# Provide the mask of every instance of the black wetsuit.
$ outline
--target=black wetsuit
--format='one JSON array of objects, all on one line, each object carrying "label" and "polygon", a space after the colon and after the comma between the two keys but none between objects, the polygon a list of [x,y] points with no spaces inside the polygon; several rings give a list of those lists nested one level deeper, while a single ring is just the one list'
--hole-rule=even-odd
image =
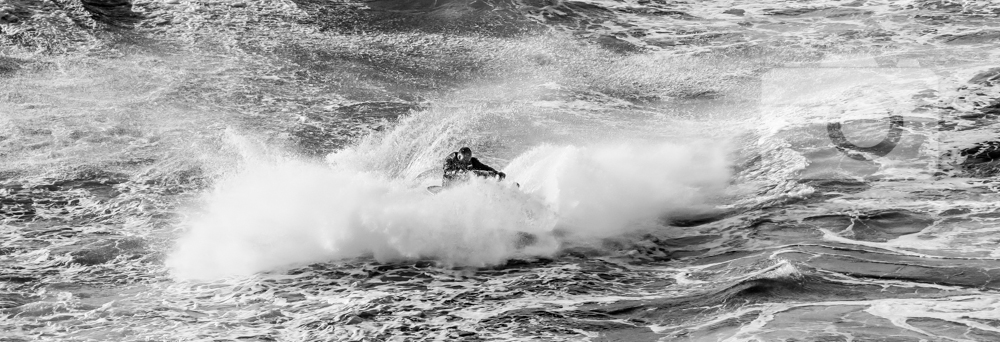
[{"label": "black wetsuit", "polygon": [[497,176],[503,174],[480,162],[477,158],[473,157],[467,163],[462,161],[458,152],[452,152],[445,160],[444,165],[443,186],[448,186],[453,182],[466,179],[470,171],[479,171],[474,173],[478,175],[489,176]]}]

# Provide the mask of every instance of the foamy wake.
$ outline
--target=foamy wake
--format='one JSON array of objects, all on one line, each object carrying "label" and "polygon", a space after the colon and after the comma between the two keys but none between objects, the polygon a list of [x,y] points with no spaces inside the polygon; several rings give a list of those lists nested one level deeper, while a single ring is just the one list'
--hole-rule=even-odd
[{"label": "foamy wake", "polygon": [[[520,155],[505,168],[510,180],[521,183],[520,189],[510,184],[479,180],[431,196],[416,179],[390,179],[334,161],[329,165],[280,158],[249,161],[242,171],[220,182],[206,200],[205,213],[194,220],[166,263],[177,277],[202,279],[245,274],[371,254],[379,261],[426,258],[457,266],[480,266],[498,264],[512,257],[551,255],[567,240],[587,241],[617,235],[633,229],[647,228],[661,216],[701,206],[724,190],[730,176],[723,148],[673,144],[647,145],[619,144],[603,146],[539,146]],[[537,238],[525,247],[524,232]]]}]

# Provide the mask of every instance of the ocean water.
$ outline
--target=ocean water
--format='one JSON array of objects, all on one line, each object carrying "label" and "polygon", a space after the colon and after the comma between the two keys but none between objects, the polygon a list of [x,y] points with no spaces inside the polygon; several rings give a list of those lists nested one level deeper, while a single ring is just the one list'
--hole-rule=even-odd
[{"label": "ocean water", "polygon": [[[8,2],[24,20],[0,23],[0,315],[0,341],[1000,341],[1000,240],[996,119],[1000,112],[1000,5],[989,1],[608,1],[349,1],[133,2],[132,10],[144,19],[111,25],[81,14],[83,10],[25,1]],[[424,188],[439,184],[442,157],[466,145],[483,161],[507,173],[508,182],[478,180],[432,195]]]}]

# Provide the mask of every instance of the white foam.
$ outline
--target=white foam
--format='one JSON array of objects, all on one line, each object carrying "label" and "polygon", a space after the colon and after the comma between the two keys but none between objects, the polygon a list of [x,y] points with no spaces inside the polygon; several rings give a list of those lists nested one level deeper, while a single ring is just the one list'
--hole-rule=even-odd
[{"label": "white foam", "polygon": [[[205,214],[193,220],[167,263],[177,277],[202,279],[246,274],[303,264],[370,255],[381,261],[430,258],[455,266],[480,266],[497,264],[517,255],[551,255],[565,239],[590,240],[621,234],[666,214],[702,206],[725,189],[729,177],[724,151],[718,147],[666,144],[644,146],[624,143],[584,147],[542,145],[520,155],[506,169],[512,179],[521,183],[521,188],[481,179],[431,196],[412,179],[388,177],[353,164],[360,152],[354,152],[328,165],[285,158],[247,158],[245,168],[220,183],[206,198]],[[534,234],[538,240],[528,248],[518,248],[520,232]],[[425,156],[411,155],[406,164]],[[405,170],[396,174],[415,174]]]},{"label": "white foam", "polygon": [[538,195],[559,215],[561,225],[568,227],[572,233],[603,237],[617,235],[644,222],[672,212],[695,209],[723,192],[730,176],[724,152],[719,146],[701,146],[666,144],[652,145],[614,144],[588,147],[544,145],[534,148],[513,161],[507,168],[513,179],[520,182],[525,192]]},{"label": "white foam", "polygon": [[193,223],[188,234],[179,241],[177,250],[166,263],[182,278],[208,278],[230,275],[241,275],[288,266],[370,254],[383,261],[405,258],[430,257],[461,265],[482,265],[500,262],[515,253],[515,234],[519,231],[540,231],[546,222],[529,216],[527,208],[535,203],[512,200],[519,196],[510,189],[480,182],[432,196],[421,189],[408,188],[397,182],[383,180],[366,174],[332,170],[322,165],[292,161],[276,164],[254,166],[223,182],[208,198],[207,213]]}]

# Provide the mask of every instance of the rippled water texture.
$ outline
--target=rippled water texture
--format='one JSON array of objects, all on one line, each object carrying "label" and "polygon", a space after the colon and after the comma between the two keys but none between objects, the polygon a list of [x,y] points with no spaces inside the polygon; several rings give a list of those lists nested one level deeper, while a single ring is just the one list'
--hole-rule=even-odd
[{"label": "rippled water texture", "polygon": [[[0,341],[411,341],[996,341],[1000,338],[1000,279],[997,115],[1000,110],[1000,7],[989,1],[586,1],[162,1],[153,2],[0,0]],[[462,146],[470,146],[481,160],[509,174],[507,182],[476,181],[432,195],[425,187],[439,184],[441,158]]]}]

